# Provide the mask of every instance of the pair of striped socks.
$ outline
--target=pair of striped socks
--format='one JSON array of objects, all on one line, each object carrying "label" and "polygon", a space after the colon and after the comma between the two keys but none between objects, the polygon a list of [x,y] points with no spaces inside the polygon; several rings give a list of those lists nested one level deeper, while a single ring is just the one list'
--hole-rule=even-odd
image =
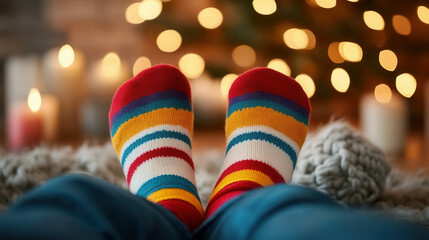
[{"label": "pair of striped socks", "polygon": [[193,117],[190,86],[188,80],[177,68],[167,65],[158,65],[145,70],[123,84],[117,91],[113,99],[109,116],[111,139],[120,161],[131,192],[168,209],[176,216],[192,231],[228,201],[250,190],[270,185],[290,182],[298,154],[308,131],[308,122],[310,107],[308,99],[301,87],[295,80],[268,68],[256,68],[243,74],[235,80],[229,92],[229,100],[225,130],[227,141],[225,160],[207,207],[204,211],[196,188],[191,140],[193,129]]}]

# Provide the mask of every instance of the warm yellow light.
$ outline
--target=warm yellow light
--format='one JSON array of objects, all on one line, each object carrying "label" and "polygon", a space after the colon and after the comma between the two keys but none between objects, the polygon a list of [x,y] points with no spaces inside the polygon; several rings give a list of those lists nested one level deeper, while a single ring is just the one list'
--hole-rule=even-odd
[{"label": "warm yellow light", "polygon": [[429,8],[424,6],[419,6],[417,9],[418,18],[424,23],[429,24]]},{"label": "warm yellow light", "polygon": [[125,15],[127,22],[131,23],[132,24],[139,24],[143,22],[144,22],[144,20],[139,14],[139,10],[140,2],[136,2],[138,3],[134,3],[128,6],[126,10]]},{"label": "warm yellow light", "polygon": [[189,78],[196,78],[200,76],[204,71],[205,66],[205,62],[203,58],[200,56],[196,54],[192,53],[188,53],[181,57],[179,61],[179,67],[182,72]]},{"label": "warm yellow light", "polygon": [[372,11],[365,11],[363,14],[363,18],[365,23],[370,29],[377,30],[383,30],[385,25],[384,19],[383,18],[378,12]]},{"label": "warm yellow light", "polygon": [[398,62],[397,56],[396,55],[393,51],[389,50],[382,50],[379,54],[379,62],[381,66],[385,69],[389,71],[393,71],[396,69]]},{"label": "warm yellow light", "polygon": [[411,74],[407,73],[403,73],[396,78],[396,87],[399,93],[403,95],[405,97],[410,98],[414,93],[416,91],[417,83],[416,79]]},{"label": "warm yellow light", "polygon": [[208,7],[210,8],[206,8],[199,12],[198,16],[198,20],[201,25],[205,28],[209,29],[213,29],[217,28],[222,24],[223,20],[223,16],[220,10],[216,9],[218,8]]},{"label": "warm yellow light", "polygon": [[290,76],[291,74],[291,70],[287,63],[283,60],[278,58],[274,59],[273,59],[268,63],[267,67],[277,71],[285,75]]},{"label": "warm yellow light", "polygon": [[68,44],[61,47],[58,54],[58,60],[61,66],[61,67],[66,68],[70,67],[73,63],[75,58],[75,53],[73,49],[70,45],[69,46]]},{"label": "warm yellow light", "polygon": [[328,9],[333,8],[336,6],[336,0],[315,0],[316,4],[321,7],[324,8]]},{"label": "warm yellow light", "polygon": [[339,44],[339,52],[342,58],[350,62],[359,62],[362,60],[363,54],[362,48],[357,44],[352,42],[342,42],[340,43]]},{"label": "warm yellow light", "polygon": [[306,2],[309,6],[316,7],[318,6],[316,2],[314,1],[316,0],[306,0]]},{"label": "warm yellow light", "polygon": [[409,35],[411,32],[411,24],[409,20],[405,16],[401,15],[394,15],[392,18],[392,24],[394,29],[398,34],[405,35]]},{"label": "warm yellow light", "polygon": [[139,57],[135,62],[133,66],[133,75],[135,76],[141,72],[141,71],[150,67],[151,67],[151,62],[149,58],[145,57]]},{"label": "warm yellow light", "polygon": [[139,5],[139,6],[138,12],[140,17],[141,18],[145,20],[151,20],[157,18],[160,14],[162,10],[162,2],[159,0],[143,0]]},{"label": "warm yellow light", "polygon": [[39,111],[40,108],[42,103],[41,95],[38,89],[34,88],[32,88],[28,94],[27,103],[29,107],[32,112],[36,112]]},{"label": "warm yellow light", "polygon": [[173,52],[177,50],[181,45],[182,41],[182,37],[181,36],[177,31],[173,30],[169,29],[171,30],[166,30],[160,33],[157,38],[156,42],[159,49],[164,52]]},{"label": "warm yellow light", "polygon": [[310,98],[314,95],[315,91],[315,85],[313,79],[309,76],[305,74],[299,74],[295,79],[301,86],[308,97],[309,98]]},{"label": "warm yellow light", "polygon": [[308,43],[306,49],[310,50],[315,48],[316,44],[316,38],[314,34],[311,30],[306,29],[302,29],[306,34],[308,38]]},{"label": "warm yellow light", "polygon": [[110,53],[106,54],[102,61],[101,66],[101,76],[106,79],[114,79],[120,72],[121,66],[121,62],[119,57],[117,53],[112,52],[108,52]]},{"label": "warm yellow light", "polygon": [[360,0],[347,0],[350,2],[358,2]]},{"label": "warm yellow light", "polygon": [[273,0],[253,0],[252,4],[255,11],[260,14],[263,15],[270,15],[274,13],[277,10],[277,6],[275,1]]},{"label": "warm yellow light", "polygon": [[390,88],[390,87],[385,84],[381,84],[377,85],[374,91],[375,99],[380,103],[386,104],[389,103],[392,97],[392,92]]},{"label": "warm yellow light", "polygon": [[305,49],[308,47],[309,43],[309,38],[307,34],[304,30],[295,28],[291,28],[286,31],[283,35],[283,39],[285,43],[289,48],[298,50]]},{"label": "warm yellow light", "polygon": [[238,75],[232,73],[224,76],[221,81],[221,91],[222,95],[225,99],[229,99],[228,98],[229,91],[233,83],[238,76]]},{"label": "warm yellow light", "polygon": [[240,45],[233,50],[232,55],[233,61],[238,65],[242,67],[248,67],[254,64],[256,60],[256,54],[254,50],[250,46],[246,45]]},{"label": "warm yellow light", "polygon": [[337,68],[333,70],[331,76],[331,82],[335,90],[336,90],[339,92],[343,93],[347,92],[348,89],[350,84],[350,78],[348,72],[341,68]]},{"label": "warm yellow light", "polygon": [[328,55],[331,61],[338,64],[343,63],[345,61],[343,57],[341,55],[339,51],[339,42],[333,42],[329,45],[328,50]]}]

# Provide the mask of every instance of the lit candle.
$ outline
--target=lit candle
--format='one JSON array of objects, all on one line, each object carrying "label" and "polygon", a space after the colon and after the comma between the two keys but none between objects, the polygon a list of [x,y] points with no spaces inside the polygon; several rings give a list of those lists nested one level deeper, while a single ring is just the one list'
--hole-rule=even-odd
[{"label": "lit candle", "polygon": [[373,143],[389,155],[397,155],[403,153],[407,129],[407,108],[406,104],[400,96],[393,94],[388,86],[384,84],[380,84],[375,89],[374,94],[369,94],[364,96],[361,103],[361,125],[364,135]]},{"label": "lit candle", "polygon": [[[75,136],[79,129],[78,120],[79,118],[78,113],[85,91],[85,85],[84,72],[85,60],[83,54],[79,51],[74,49],[69,45],[65,45],[60,48],[55,48],[48,51],[43,58],[43,79],[45,82],[44,90],[48,92],[53,92],[58,96],[59,108],[59,119],[61,128],[59,128],[63,137],[71,137]],[[49,108],[57,108],[51,105],[50,100],[46,100]],[[54,131],[52,126],[51,128],[46,131]],[[53,136],[51,132],[47,135],[51,134],[49,138]]]},{"label": "lit candle", "polygon": [[42,116],[40,112],[41,102],[41,96],[38,90],[33,88],[30,92],[28,96],[27,103],[23,102],[24,101],[17,102],[11,105],[8,111],[7,125],[9,147],[12,149],[18,149],[31,146],[38,143],[42,137]]}]

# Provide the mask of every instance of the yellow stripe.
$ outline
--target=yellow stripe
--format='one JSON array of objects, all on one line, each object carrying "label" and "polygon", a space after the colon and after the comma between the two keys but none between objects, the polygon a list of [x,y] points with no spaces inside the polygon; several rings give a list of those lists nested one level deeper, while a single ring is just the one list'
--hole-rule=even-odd
[{"label": "yellow stripe", "polygon": [[245,109],[235,112],[228,117],[226,121],[226,137],[228,138],[231,133],[238,128],[254,125],[263,125],[268,126],[281,132],[290,138],[294,141],[301,147],[305,139],[308,131],[308,127],[304,124],[298,121],[292,117],[278,112],[272,109],[264,107],[254,107]]},{"label": "yellow stripe", "polygon": [[164,200],[175,199],[177,199],[182,200],[191,204],[199,211],[202,216],[204,215],[204,210],[199,200],[191,193],[185,190],[177,188],[166,188],[157,191],[151,194],[147,197],[147,199],[153,202],[157,203]]},{"label": "yellow stripe", "polygon": [[247,169],[234,172],[228,175],[219,182],[219,184],[215,187],[209,200],[210,201],[212,197],[216,195],[218,191],[219,191],[229,184],[240,181],[252,181],[257,183],[263,186],[266,186],[274,184],[274,183],[269,176],[268,176],[262,172],[256,170],[252,170]]},{"label": "yellow stripe", "polygon": [[128,139],[145,129],[158,125],[163,124],[179,125],[189,130],[192,136],[193,124],[193,116],[192,112],[186,110],[180,109],[168,108],[162,108],[146,113],[140,115],[129,120],[121,125],[113,137],[112,140],[115,150],[119,157],[121,149]]}]

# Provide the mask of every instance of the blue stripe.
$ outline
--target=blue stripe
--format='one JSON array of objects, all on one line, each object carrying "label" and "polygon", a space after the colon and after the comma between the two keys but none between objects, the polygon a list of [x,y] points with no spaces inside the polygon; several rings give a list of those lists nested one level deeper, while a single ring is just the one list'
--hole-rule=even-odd
[{"label": "blue stripe", "polygon": [[294,168],[297,160],[297,155],[293,148],[287,143],[281,139],[277,137],[270,134],[259,131],[253,131],[255,132],[250,132],[238,135],[229,142],[226,149],[226,153],[235,145],[245,141],[252,140],[263,140],[268,142],[278,147],[288,155],[291,159],[293,163]]},{"label": "blue stripe", "polygon": [[191,141],[188,136],[182,133],[174,131],[164,130],[160,130],[162,131],[157,131],[153,133],[148,134],[138,139],[128,146],[124,152],[123,156],[121,160],[122,167],[124,167],[125,160],[134,149],[141,145],[142,145],[147,142],[155,139],[166,138],[173,138],[181,141],[186,143],[191,149]]},{"label": "blue stripe", "polygon": [[121,115],[113,125],[112,124],[111,130],[111,134],[112,138],[114,136],[121,125],[129,120],[142,114],[144,114],[158,109],[165,108],[170,108],[181,109],[189,111],[192,111],[192,107],[190,102],[188,101],[184,101],[176,99],[162,99],[164,100],[159,100],[155,101],[143,106],[141,106]]},{"label": "blue stripe", "polygon": [[200,200],[197,190],[193,183],[186,179],[180,176],[174,175],[162,175],[151,179],[143,184],[139,189],[136,195],[143,197],[147,197],[151,194],[159,190],[169,188],[177,188],[182,189],[191,193],[199,200]]},{"label": "blue stripe", "polygon": [[134,100],[121,108],[110,120],[112,124],[123,114],[133,110],[134,109],[150,103],[157,100],[175,98],[173,99],[178,99],[184,101],[190,101],[189,96],[185,93],[175,90],[165,90],[167,91],[157,92],[148,96],[144,96],[138,99]]},{"label": "blue stripe", "polygon": [[308,126],[308,117],[305,116],[300,113],[293,110],[293,109],[281,104],[265,99],[251,99],[249,100],[237,102],[234,104],[228,107],[228,111],[227,116],[228,117],[233,113],[240,110],[247,108],[262,107],[270,108],[281,113],[292,117],[298,121]]},{"label": "blue stripe", "polygon": [[278,95],[262,92],[253,92],[251,93],[247,93],[243,95],[232,98],[229,102],[229,106],[231,106],[236,103],[242,101],[250,100],[263,99],[270,100],[270,101],[278,103],[288,108],[292,109],[296,112],[308,118],[309,114],[309,111],[292,100]]}]

